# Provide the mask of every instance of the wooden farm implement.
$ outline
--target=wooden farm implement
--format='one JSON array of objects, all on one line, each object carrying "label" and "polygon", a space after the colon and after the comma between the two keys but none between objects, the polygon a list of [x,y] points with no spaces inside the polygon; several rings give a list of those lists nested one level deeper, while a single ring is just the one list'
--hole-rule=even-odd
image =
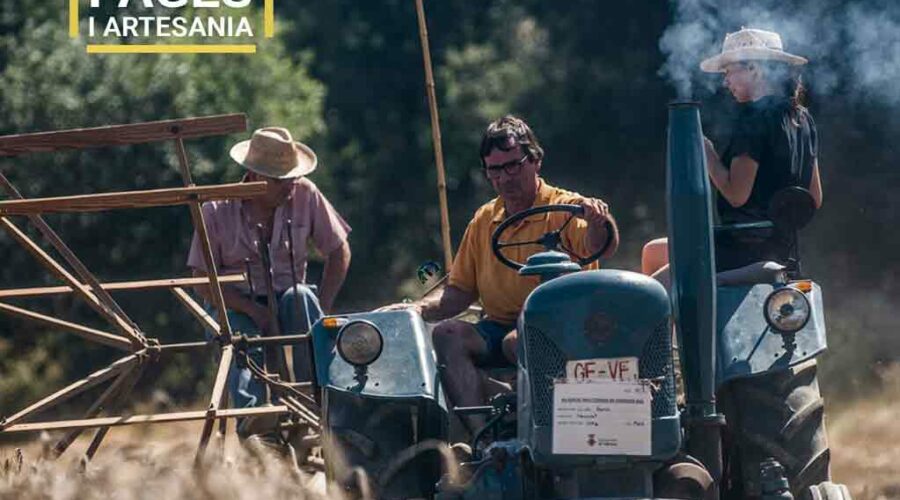
[{"label": "wooden farm implement", "polygon": [[[185,140],[247,131],[247,121],[243,113],[0,137],[0,157],[18,157],[31,153],[173,141],[184,187],[33,199],[25,199],[4,174],[0,172],[0,184],[9,198],[0,202],[0,226],[65,285],[61,286],[0,290],[0,312],[73,333],[85,340],[123,351],[125,356],[11,415],[0,415],[0,434],[62,430],[70,431],[51,449],[54,456],[61,456],[84,430],[97,429],[84,455],[89,461],[97,451],[111,426],[189,421],[204,421],[195,460],[200,465],[218,419],[220,438],[224,439],[228,419],[249,416],[278,415],[288,427],[292,422],[318,431],[319,411],[315,398],[299,388],[310,384],[295,384],[256,366],[256,375],[269,386],[275,405],[227,410],[226,380],[234,358],[245,357],[249,346],[280,347],[308,342],[308,334],[248,338],[234,333],[224,312],[222,284],[245,281],[242,275],[221,276],[217,273],[200,203],[207,200],[255,197],[265,192],[265,182],[196,186],[192,180]],[[204,251],[208,277],[101,283],[40,215],[44,213],[84,212],[187,204]],[[218,364],[207,409],[195,411],[117,416],[148,366],[162,362],[174,353],[210,349],[218,354]],[[145,290],[167,288],[204,327],[215,333],[210,341],[164,344],[148,336],[119,306],[109,292],[120,290]],[[6,303],[6,299],[46,296],[72,292],[112,325],[111,331],[102,331]],[[33,421],[37,415],[104,383],[106,387],[81,418],[55,421]],[[24,216],[62,258],[67,267],[45,251],[8,217]],[[207,285],[219,318],[212,318],[184,287]]]}]

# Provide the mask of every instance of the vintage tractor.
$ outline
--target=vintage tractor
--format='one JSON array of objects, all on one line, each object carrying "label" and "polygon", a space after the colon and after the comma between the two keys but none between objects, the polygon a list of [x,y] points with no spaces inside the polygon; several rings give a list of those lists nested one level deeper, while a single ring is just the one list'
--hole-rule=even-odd
[{"label": "vintage tractor", "polygon": [[[713,247],[713,231],[778,230],[794,236],[813,211],[809,194],[796,187],[776,196],[770,222],[724,227],[713,226],[698,107],[682,102],[671,107],[668,152],[668,195],[672,284],[670,294],[659,282],[637,273],[613,270],[585,271],[558,248],[558,233],[549,233],[538,242],[546,248],[523,264],[509,261],[501,252],[503,228],[538,212],[565,211],[575,215],[580,207],[564,205],[536,207],[512,216],[498,227],[493,239],[496,256],[525,275],[540,275],[543,282],[528,296],[517,326],[520,335],[516,394],[502,394],[484,407],[457,410],[489,413],[488,427],[473,440],[473,452],[456,471],[447,469],[441,450],[446,448],[448,414],[427,329],[421,318],[411,312],[376,312],[326,318],[313,327],[318,382],[322,390],[322,422],[329,476],[339,484],[350,485],[363,475],[377,498],[435,497],[445,499],[606,498],[849,498],[846,488],[829,482],[829,454],[823,422],[823,405],[817,385],[815,357],[827,348],[820,286],[800,276],[799,264],[783,267],[763,262],[716,278]],[[675,366],[680,363],[685,399],[678,403]],[[680,359],[673,357],[673,326],[678,339]]]},{"label": "vintage tractor", "polygon": [[325,318],[313,327],[314,352],[317,359],[317,376],[321,390],[321,410],[324,458],[329,479],[349,489],[372,488],[378,498],[412,498],[433,496],[436,483],[447,464],[442,462],[441,450],[447,446],[448,412],[440,387],[429,331],[419,315],[407,311],[365,313]]}]

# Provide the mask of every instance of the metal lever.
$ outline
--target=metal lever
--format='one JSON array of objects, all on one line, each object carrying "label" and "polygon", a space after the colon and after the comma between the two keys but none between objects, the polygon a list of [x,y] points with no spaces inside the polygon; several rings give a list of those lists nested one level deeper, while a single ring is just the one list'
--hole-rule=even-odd
[{"label": "metal lever", "polygon": [[[269,245],[266,236],[265,227],[261,224],[257,224],[257,247],[263,267],[263,274],[268,300],[268,307],[270,319],[270,329],[262,334],[269,336],[281,336],[278,311],[278,297],[274,288],[273,273],[269,251]],[[292,382],[287,366],[283,348],[279,346],[267,346],[265,350],[267,360],[271,360],[277,373],[285,381]]]},{"label": "metal lever", "polygon": [[247,279],[248,286],[251,299],[254,299],[256,295],[253,283],[251,269],[251,263],[249,258],[245,258],[244,260]]},{"label": "metal lever", "polygon": [[[292,219],[286,219],[283,228],[287,235],[288,246],[292,279],[292,286],[299,284],[305,284],[305,279],[300,283],[296,268],[296,259],[295,248],[292,229]],[[314,395],[318,402],[319,394],[319,390],[316,380],[316,370],[315,357],[311,343],[293,346],[293,350],[302,349],[305,355],[303,358],[309,363],[310,373],[310,381],[312,384]],[[301,300],[307,300],[300,293],[295,298],[296,312],[298,319],[302,314],[306,322],[306,329],[303,333],[309,334],[312,330],[312,326],[308,307],[301,307]],[[296,365],[293,370],[297,373]],[[293,360],[297,360],[296,354]]]}]

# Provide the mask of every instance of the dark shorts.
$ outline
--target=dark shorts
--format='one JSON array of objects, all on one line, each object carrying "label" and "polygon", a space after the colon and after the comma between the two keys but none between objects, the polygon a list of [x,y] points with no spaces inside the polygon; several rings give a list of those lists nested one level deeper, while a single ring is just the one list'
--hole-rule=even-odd
[{"label": "dark shorts", "polygon": [[512,366],[503,354],[502,341],[507,334],[516,328],[516,324],[506,324],[484,319],[474,325],[476,330],[485,342],[487,346],[487,353],[479,362],[479,366],[492,368],[499,367]]},{"label": "dark shorts", "polygon": [[716,235],[715,242],[716,271],[720,272],[746,266],[756,262],[765,261],[774,261],[782,264],[786,263],[790,255],[790,246],[780,238],[775,236],[756,238],[741,238],[728,235]]}]

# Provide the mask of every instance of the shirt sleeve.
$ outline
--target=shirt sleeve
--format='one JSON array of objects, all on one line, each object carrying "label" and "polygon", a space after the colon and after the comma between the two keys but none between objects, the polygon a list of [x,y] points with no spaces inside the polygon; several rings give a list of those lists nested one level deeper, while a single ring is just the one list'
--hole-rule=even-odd
[{"label": "shirt sleeve", "polygon": [[813,158],[818,158],[818,143],[817,128],[814,120],[811,114],[806,113],[806,118],[808,122],[810,138],[810,151]]},{"label": "shirt sleeve", "polygon": [[[759,163],[762,157],[762,153],[765,147],[766,131],[763,114],[759,112],[745,112],[740,114],[735,124],[730,146],[731,159],[744,155],[748,156]],[[726,168],[730,168],[730,165],[725,165]]]},{"label": "shirt sleeve", "polygon": [[[562,238],[562,243],[580,257],[589,257],[592,253],[585,243],[588,227],[588,222],[580,217],[574,217],[567,225],[561,234]],[[580,204],[584,197],[577,193],[571,193],[559,197],[554,203],[565,204]],[[587,269],[597,269],[596,262],[585,267]]]},{"label": "shirt sleeve", "polygon": [[564,243],[566,246],[582,257],[587,257],[592,254],[585,244],[585,241],[588,229],[588,223],[581,218],[575,217],[564,230],[562,234]]},{"label": "shirt sleeve", "polygon": [[474,219],[468,226],[464,234],[450,271],[449,284],[468,293],[475,293],[477,289],[476,272],[476,244],[475,240],[476,226]]},{"label": "shirt sleeve", "polygon": [[[576,216],[562,232],[563,243],[576,254],[583,258],[589,257],[592,253],[586,244],[586,237],[588,230],[588,222]],[[584,267],[588,269],[597,269],[596,262]]]},{"label": "shirt sleeve", "polygon": [[349,225],[339,214],[325,197],[317,188],[313,187],[310,199],[310,206],[312,226],[311,231],[311,236],[318,250],[323,254],[327,254],[340,247],[347,239],[351,229]]},{"label": "shirt sleeve", "polygon": [[[207,202],[202,205],[202,210],[206,224],[207,234],[211,247],[213,256],[214,264],[217,268],[221,266],[221,255],[219,251],[220,247],[217,243],[218,239],[218,234],[215,213],[215,209],[211,202]],[[198,231],[195,228],[187,261],[188,267],[204,272],[208,272],[205,260],[203,256],[203,249]]]}]

